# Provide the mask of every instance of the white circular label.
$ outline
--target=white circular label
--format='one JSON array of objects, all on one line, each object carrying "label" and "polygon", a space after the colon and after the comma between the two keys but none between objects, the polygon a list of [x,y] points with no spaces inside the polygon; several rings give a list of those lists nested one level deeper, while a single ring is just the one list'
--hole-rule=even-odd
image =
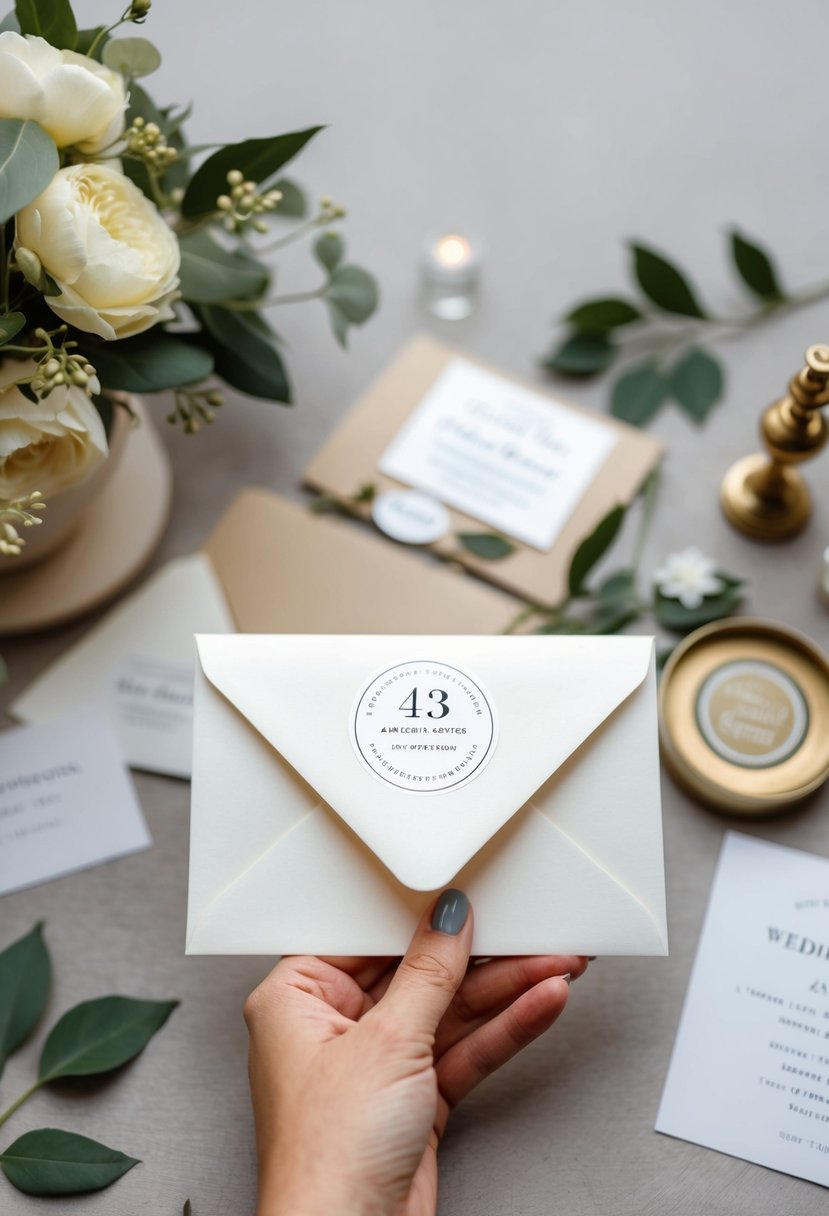
[{"label": "white circular label", "polygon": [[477,681],[459,669],[439,661],[415,660],[390,667],[373,678],[359,694],[351,718],[351,741],[362,763],[378,778],[401,790],[419,793],[434,793],[460,786],[477,776],[493,756],[496,743],[496,720],[492,704]]},{"label": "white circular label", "polygon": [[450,516],[445,507],[438,501],[424,494],[411,490],[399,491],[387,491],[377,496],[372,502],[372,518],[377,527],[388,536],[399,542],[418,545],[431,543],[443,537],[450,529]]},{"label": "white circular label", "polygon": [[796,751],[806,734],[809,722],[808,706],[799,687],[787,674],[772,664],[762,661],[740,660],[727,662],[710,674],[703,684],[697,699],[697,720],[703,737],[716,754],[732,763],[749,768],[769,767],[782,762]]}]

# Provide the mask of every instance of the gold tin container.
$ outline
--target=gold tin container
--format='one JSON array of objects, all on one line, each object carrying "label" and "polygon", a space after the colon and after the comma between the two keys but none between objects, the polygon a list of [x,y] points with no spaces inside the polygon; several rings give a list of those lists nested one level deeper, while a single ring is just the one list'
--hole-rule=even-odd
[{"label": "gold tin container", "polygon": [[678,645],[664,669],[659,696],[661,748],[667,767],[682,785],[706,802],[732,813],[751,815],[778,813],[817,789],[829,776],[829,659],[805,636],[777,623],[746,617],[719,621],[696,630]]}]

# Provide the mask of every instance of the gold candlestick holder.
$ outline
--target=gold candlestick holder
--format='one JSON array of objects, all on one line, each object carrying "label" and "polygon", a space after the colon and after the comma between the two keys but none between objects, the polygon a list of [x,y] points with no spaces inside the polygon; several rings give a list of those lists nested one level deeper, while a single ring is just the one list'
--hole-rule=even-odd
[{"label": "gold candlestick holder", "polygon": [[804,367],[790,380],[787,394],[772,404],[763,414],[760,429],[768,454],[758,453],[739,460],[728,471],[721,486],[721,502],[725,515],[734,526],[751,538],[763,540],[783,540],[798,533],[807,522],[811,509],[811,498],[806,482],[794,466],[817,454],[827,442],[829,427],[820,409],[829,402],[829,345],[815,345],[806,350]]}]

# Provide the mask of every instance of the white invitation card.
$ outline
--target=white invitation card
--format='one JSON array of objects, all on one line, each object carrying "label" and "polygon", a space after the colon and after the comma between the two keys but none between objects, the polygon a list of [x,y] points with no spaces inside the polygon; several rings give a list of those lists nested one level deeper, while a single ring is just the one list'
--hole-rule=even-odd
[{"label": "white invitation card", "polygon": [[726,834],[656,1124],[656,1130],[823,1185],[829,1185],[829,860],[734,833]]},{"label": "white invitation card", "polygon": [[590,417],[492,373],[464,359],[455,357],[445,368],[378,461],[380,472],[426,493],[524,543],[543,551],[550,549],[573,510],[619,439],[613,429]]},{"label": "white invitation card", "polygon": [[0,895],[148,848],[152,843],[110,721],[103,707],[86,707],[67,716],[39,726],[13,728],[0,734]]}]

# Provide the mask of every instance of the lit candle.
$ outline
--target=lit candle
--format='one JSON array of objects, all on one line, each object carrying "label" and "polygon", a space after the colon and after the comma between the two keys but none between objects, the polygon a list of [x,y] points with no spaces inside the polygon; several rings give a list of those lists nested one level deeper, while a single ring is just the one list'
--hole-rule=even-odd
[{"label": "lit candle", "polygon": [[473,240],[453,232],[426,241],[424,248],[423,271],[426,305],[433,314],[441,319],[456,320],[468,317],[475,308],[481,259],[480,248]]}]

